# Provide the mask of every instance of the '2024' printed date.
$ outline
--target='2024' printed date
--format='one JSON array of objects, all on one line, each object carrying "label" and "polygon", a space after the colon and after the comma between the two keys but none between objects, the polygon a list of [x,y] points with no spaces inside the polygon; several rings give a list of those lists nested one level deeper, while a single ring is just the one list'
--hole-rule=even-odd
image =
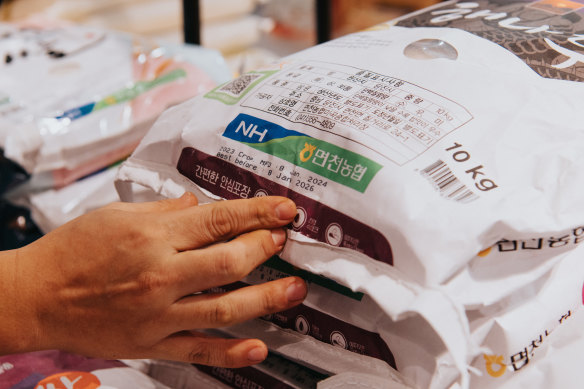
[{"label": "'2024' printed date", "polygon": [[305,190],[308,191],[312,192],[314,191],[316,187],[327,187],[328,182],[327,181],[317,177],[309,176],[307,180],[306,181],[300,180],[301,179],[297,180],[296,179],[295,186]]}]

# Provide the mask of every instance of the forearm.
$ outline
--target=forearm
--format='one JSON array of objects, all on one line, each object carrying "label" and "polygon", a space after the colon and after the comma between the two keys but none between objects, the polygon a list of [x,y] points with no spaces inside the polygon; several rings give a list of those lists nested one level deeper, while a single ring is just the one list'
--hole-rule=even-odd
[{"label": "forearm", "polygon": [[24,258],[24,249],[0,251],[0,355],[31,351],[37,349],[39,335],[36,329],[37,318],[34,312],[34,293],[29,286],[31,280],[26,280],[28,258]]}]

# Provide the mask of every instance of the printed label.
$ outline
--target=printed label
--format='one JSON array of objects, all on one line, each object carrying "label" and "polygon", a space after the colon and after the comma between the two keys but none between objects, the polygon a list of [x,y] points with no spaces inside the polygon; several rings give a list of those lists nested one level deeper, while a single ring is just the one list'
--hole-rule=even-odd
[{"label": "printed label", "polygon": [[213,193],[226,199],[246,198],[256,196],[275,195],[287,197],[296,203],[299,214],[292,227],[296,231],[312,239],[335,246],[347,248],[360,252],[374,259],[393,265],[393,258],[390,244],[380,232],[340,212],[292,190],[244,169],[238,167],[220,158],[202,152],[190,147],[183,149],[177,165],[177,170],[183,175],[199,186]]},{"label": "printed label", "polygon": [[402,165],[418,156],[448,134],[472,119],[472,115],[461,105],[426,89],[397,78],[354,67],[317,61],[310,61],[292,67],[278,74],[255,89],[242,101],[241,106],[250,108],[281,117],[291,122],[304,124],[340,137],[343,144],[354,143],[356,148],[368,148],[384,159]]},{"label": "printed label", "polygon": [[223,136],[246,144],[251,147],[280,158],[348,187],[363,193],[373,178],[383,166],[365,157],[327,142],[316,139],[299,132],[287,129],[276,124],[245,114],[239,114],[225,129]]},{"label": "printed label", "polygon": [[523,251],[548,251],[551,255],[555,255],[554,251],[562,252],[573,249],[578,245],[584,241],[584,226],[579,226],[570,230],[561,231],[552,236],[541,236],[528,239],[502,239],[498,241],[492,246],[478,253],[478,257],[486,257],[493,252],[504,253],[515,253]]},{"label": "printed label", "polygon": [[507,1],[487,0],[479,0],[471,2],[452,3],[417,14],[401,21],[396,25],[406,27],[449,27],[463,30],[493,42],[505,48],[521,59],[540,76],[547,78],[577,81],[584,82],[584,38],[581,33],[584,28],[584,0],[546,0],[536,1],[514,0]]},{"label": "printed label", "polygon": [[503,376],[507,371],[516,372],[520,370],[527,365],[535,356],[537,350],[542,347],[546,340],[552,333],[556,329],[563,324],[572,316],[572,310],[569,310],[559,318],[552,328],[544,330],[543,333],[539,334],[522,349],[514,354],[510,355],[507,363],[504,362],[505,358],[504,355],[493,354],[493,355],[483,354],[484,364],[486,372],[492,377],[497,378]]}]

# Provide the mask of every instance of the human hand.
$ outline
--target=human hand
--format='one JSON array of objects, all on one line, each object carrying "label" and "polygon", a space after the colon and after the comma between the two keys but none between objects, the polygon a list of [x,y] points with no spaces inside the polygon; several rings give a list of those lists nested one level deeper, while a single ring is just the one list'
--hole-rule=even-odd
[{"label": "human hand", "polygon": [[306,285],[300,278],[290,277],[222,294],[198,294],[203,290],[237,281],[281,249],[285,241],[285,232],[281,227],[290,223],[296,215],[296,208],[290,200],[280,197],[265,197],[221,202],[199,206],[194,195],[186,193],[182,198],[142,204],[115,203],[74,220],[22,249],[0,253],[0,318],[3,324],[0,329],[0,354],[46,349],[59,349],[89,356],[114,359],[129,358],[153,358],[229,367],[240,367],[259,362],[268,354],[265,344],[257,339],[225,339],[209,337],[195,330],[226,326],[267,314],[285,310],[300,303],[306,295]]}]

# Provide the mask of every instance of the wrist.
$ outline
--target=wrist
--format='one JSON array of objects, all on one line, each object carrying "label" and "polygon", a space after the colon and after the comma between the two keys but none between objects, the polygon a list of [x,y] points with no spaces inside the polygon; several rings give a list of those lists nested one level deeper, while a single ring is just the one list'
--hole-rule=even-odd
[{"label": "wrist", "polygon": [[25,254],[25,248],[0,252],[0,324],[0,355],[28,352],[40,349],[40,334],[35,307],[34,291],[32,287],[34,283],[31,273],[32,269],[27,265],[30,259]]}]

